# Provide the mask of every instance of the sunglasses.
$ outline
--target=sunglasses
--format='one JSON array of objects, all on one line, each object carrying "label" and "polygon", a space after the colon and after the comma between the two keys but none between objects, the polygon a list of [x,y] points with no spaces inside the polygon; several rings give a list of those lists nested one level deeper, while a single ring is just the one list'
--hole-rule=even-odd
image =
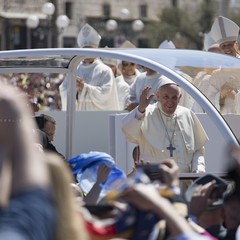
[{"label": "sunglasses", "polygon": [[133,66],[137,65],[134,63],[122,63],[123,68],[124,67]]}]

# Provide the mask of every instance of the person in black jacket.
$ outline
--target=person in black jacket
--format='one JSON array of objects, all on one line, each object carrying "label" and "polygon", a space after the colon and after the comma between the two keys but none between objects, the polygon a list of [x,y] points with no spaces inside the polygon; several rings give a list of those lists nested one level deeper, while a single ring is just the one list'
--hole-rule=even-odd
[{"label": "person in black jacket", "polygon": [[51,116],[45,114],[41,114],[40,116],[35,117],[39,129],[37,129],[37,133],[39,134],[40,141],[43,147],[43,150],[45,150],[57,153],[60,156],[65,159],[65,158],[62,154],[58,152],[56,148],[53,144],[52,142],[53,142],[56,129],[56,120]]}]

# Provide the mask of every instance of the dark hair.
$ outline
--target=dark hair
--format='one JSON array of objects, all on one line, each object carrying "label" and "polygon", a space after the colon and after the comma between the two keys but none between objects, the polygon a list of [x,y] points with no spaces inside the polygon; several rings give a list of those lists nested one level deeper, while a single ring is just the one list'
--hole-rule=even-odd
[{"label": "dark hair", "polygon": [[43,129],[45,125],[46,122],[51,122],[55,124],[56,124],[56,120],[52,117],[48,115],[44,114],[40,114],[42,115],[36,116],[34,117],[36,121],[37,125],[39,129]]}]

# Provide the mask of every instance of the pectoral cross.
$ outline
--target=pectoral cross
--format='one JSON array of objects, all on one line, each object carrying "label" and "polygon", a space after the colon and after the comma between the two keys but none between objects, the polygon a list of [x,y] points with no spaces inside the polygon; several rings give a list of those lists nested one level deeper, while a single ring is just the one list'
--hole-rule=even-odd
[{"label": "pectoral cross", "polygon": [[167,150],[168,149],[170,153],[170,157],[173,157],[173,151],[177,149],[174,147],[173,146],[171,142],[168,148],[167,146]]}]

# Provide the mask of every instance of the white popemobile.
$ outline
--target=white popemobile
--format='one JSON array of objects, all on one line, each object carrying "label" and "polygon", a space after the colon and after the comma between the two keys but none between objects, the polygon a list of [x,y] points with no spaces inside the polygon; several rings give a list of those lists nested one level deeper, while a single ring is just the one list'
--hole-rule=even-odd
[{"label": "white popemobile", "polygon": [[[216,69],[220,68],[229,70],[240,71],[240,63],[239,59],[225,55],[194,50],[168,49],[92,49],[88,48],[82,49],[76,48],[66,49],[60,48],[58,49],[40,49],[24,50],[0,51],[0,74],[13,73],[60,73],[68,75],[69,82],[67,92],[67,111],[58,111],[48,112],[48,114],[53,115],[57,122],[55,145],[68,158],[84,152],[95,151],[107,152],[113,156],[118,166],[127,172],[131,169],[132,165],[131,151],[133,146],[126,142],[121,132],[120,121],[122,117],[125,113],[117,111],[95,112],[97,111],[76,111],[76,69],[81,60],[87,56],[118,59],[136,63],[142,66],[145,66],[159,72],[177,83],[204,109],[205,113],[197,114],[209,137],[209,142],[206,148],[206,166],[207,172],[212,172],[218,174],[224,174],[225,164],[224,159],[226,148],[230,144],[238,145],[237,137],[240,133],[237,126],[239,122],[239,115],[226,114],[222,116],[203,94],[189,81],[184,78],[184,74],[194,76],[200,71],[207,68]],[[189,177],[194,177],[190,173]],[[185,73],[180,75],[179,72]],[[182,173],[183,177],[187,177]]]}]

